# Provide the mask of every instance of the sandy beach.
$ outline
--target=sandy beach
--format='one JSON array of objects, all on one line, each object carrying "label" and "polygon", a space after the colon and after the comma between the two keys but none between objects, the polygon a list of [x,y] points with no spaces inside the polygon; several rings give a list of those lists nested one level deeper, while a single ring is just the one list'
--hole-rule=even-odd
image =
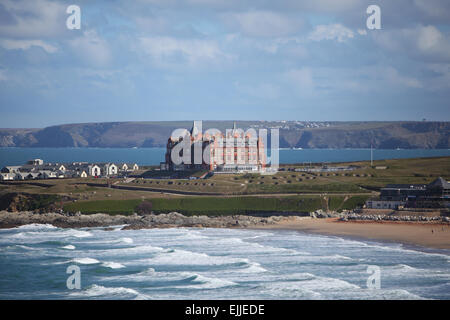
[{"label": "sandy beach", "polygon": [[384,222],[373,221],[349,222],[340,221],[336,218],[318,219],[305,218],[303,219],[294,219],[281,221],[276,224],[259,227],[256,229],[277,229],[294,230],[329,235],[355,237],[373,240],[378,240],[396,242],[407,244],[440,249],[450,249],[450,225],[441,223],[402,222]]},{"label": "sandy beach", "polygon": [[276,216],[264,218],[244,215],[209,217],[205,216],[187,216],[174,212],[169,214],[149,215],[144,216],[134,215],[125,216],[121,215],[94,214],[90,215],[77,215],[73,216],[55,213],[36,214],[32,212],[14,212],[0,211],[0,228],[11,228],[28,224],[51,224],[58,227],[65,228],[107,227],[117,225],[125,225],[124,229],[168,228],[175,227],[222,228],[263,229],[280,230],[292,230],[329,235],[363,238],[366,239],[388,241],[439,249],[450,249],[450,223],[434,221],[422,222],[376,221],[340,221],[336,218],[317,218],[293,216],[287,217]]}]

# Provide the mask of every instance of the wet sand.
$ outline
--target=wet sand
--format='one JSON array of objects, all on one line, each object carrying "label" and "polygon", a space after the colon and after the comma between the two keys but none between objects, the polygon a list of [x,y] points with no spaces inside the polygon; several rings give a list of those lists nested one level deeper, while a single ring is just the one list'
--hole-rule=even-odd
[{"label": "wet sand", "polygon": [[340,221],[336,218],[318,219],[304,218],[306,219],[299,219],[285,220],[273,225],[269,225],[255,228],[260,229],[294,230],[329,235],[355,237],[372,240],[378,240],[394,242],[439,249],[450,249],[450,224],[427,222],[429,223],[415,222],[393,222],[363,221],[359,222],[351,221]]}]

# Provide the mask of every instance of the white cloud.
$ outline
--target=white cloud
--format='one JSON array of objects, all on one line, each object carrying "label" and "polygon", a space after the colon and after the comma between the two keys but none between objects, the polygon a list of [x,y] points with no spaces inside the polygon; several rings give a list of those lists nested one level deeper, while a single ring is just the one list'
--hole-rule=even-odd
[{"label": "white cloud", "polygon": [[367,30],[363,29],[359,29],[357,30],[358,34],[363,35],[367,35]]},{"label": "white cloud", "polygon": [[413,77],[401,75],[397,70],[391,67],[388,67],[383,70],[384,76],[383,76],[386,80],[392,84],[412,88],[422,88],[422,86],[421,82],[417,79]]},{"label": "white cloud", "polygon": [[191,65],[197,65],[206,62],[214,62],[225,59],[229,59],[230,57],[222,52],[216,42],[207,40],[197,39],[181,39],[170,37],[141,37],[139,40],[139,47],[144,54],[151,56],[155,63],[159,64],[161,66],[169,64],[176,64],[184,61]]},{"label": "white cloud", "polygon": [[85,63],[92,67],[103,67],[107,65],[111,62],[112,56],[111,51],[108,44],[104,39],[99,36],[95,30],[88,30],[83,32],[83,35],[68,41],[68,43],[74,54],[78,57]]},{"label": "white cloud", "polygon": [[0,29],[0,35],[10,38],[39,39],[50,37],[54,37],[62,34],[67,31],[65,23],[67,16],[65,12],[66,8],[64,4],[53,1],[41,0],[32,0],[34,1],[23,0],[17,1],[5,0],[1,3],[10,16],[14,19],[14,23],[8,24],[3,24]]},{"label": "white cloud", "polygon": [[340,24],[332,24],[328,25],[320,25],[316,26],[314,30],[309,34],[309,39],[314,41],[331,40],[336,40],[339,42],[343,42],[350,38],[354,38],[354,32],[348,28]]},{"label": "white cloud", "polygon": [[294,33],[300,29],[303,24],[303,21],[297,17],[294,19],[282,14],[269,11],[248,11],[250,12],[236,13],[229,15],[225,15],[226,21],[233,22],[238,25],[240,31],[247,36],[262,37],[279,37]]},{"label": "white cloud", "polygon": [[41,40],[13,40],[4,39],[0,40],[0,46],[6,49],[11,50],[18,50],[16,49],[26,50],[30,49],[32,47],[40,47],[46,51],[48,53],[53,53],[57,51],[58,50],[56,47],[49,44]]},{"label": "white cloud", "polygon": [[389,31],[384,31],[380,33],[374,33],[373,37],[380,46],[391,51],[398,52],[407,56],[425,61],[429,61],[450,62],[450,35],[442,33],[442,32],[433,25],[425,26],[420,25],[413,28],[402,29]]}]

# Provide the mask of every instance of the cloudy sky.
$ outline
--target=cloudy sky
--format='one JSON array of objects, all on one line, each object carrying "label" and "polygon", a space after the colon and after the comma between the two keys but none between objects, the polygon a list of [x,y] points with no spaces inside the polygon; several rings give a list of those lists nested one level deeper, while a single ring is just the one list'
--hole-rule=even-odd
[{"label": "cloudy sky", "polygon": [[[250,0],[108,0],[102,1],[0,0],[0,127],[40,127],[64,123],[145,120],[233,120],[423,120],[450,120],[450,0],[310,0]],[[81,7],[81,30],[70,30],[66,28],[67,8],[71,3]],[[367,8],[371,3],[381,7],[381,30],[370,30],[366,28]]]}]

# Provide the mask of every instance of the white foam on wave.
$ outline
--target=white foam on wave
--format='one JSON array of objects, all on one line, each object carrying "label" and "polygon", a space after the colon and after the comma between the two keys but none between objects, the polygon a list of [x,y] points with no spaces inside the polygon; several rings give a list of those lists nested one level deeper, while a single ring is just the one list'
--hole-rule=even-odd
[{"label": "white foam on wave", "polygon": [[70,229],[63,235],[71,237],[70,236],[74,237],[79,238],[91,237],[92,235],[93,234],[87,231],[79,230]]},{"label": "white foam on wave", "polygon": [[327,255],[323,256],[317,255],[299,255],[295,260],[301,263],[346,263],[356,261],[356,260],[350,257],[345,256],[337,254],[333,254],[335,255]]},{"label": "white foam on wave", "polygon": [[100,261],[96,259],[87,257],[85,258],[76,258],[70,261],[71,262],[77,263],[80,264],[96,264],[100,263]]},{"label": "white foam on wave", "polygon": [[208,239],[209,237],[202,235],[197,231],[191,231],[193,230],[186,232],[176,237],[174,240],[193,240]]},{"label": "white foam on wave", "polygon": [[238,263],[249,263],[249,259],[227,257],[223,256],[211,256],[207,254],[203,253],[198,253],[185,250],[176,249],[166,252],[162,252],[158,253],[155,257],[148,259],[148,263],[159,265],[222,265]]},{"label": "white foam on wave", "polygon": [[167,251],[167,249],[150,245],[140,245],[138,246],[122,248],[114,248],[107,250],[106,254],[111,255],[124,255],[137,254],[156,253],[160,252]]},{"label": "white foam on wave", "polygon": [[25,231],[9,236],[12,238],[29,240],[34,241],[40,241],[51,240],[57,238],[66,238],[71,237],[80,238],[91,237],[92,233],[82,230],[69,229],[65,230],[51,230],[55,228],[45,228],[38,232],[36,229],[30,229],[33,231]]},{"label": "white foam on wave", "polygon": [[123,243],[130,244],[134,243],[133,242],[133,239],[128,237],[122,237],[124,238],[120,238],[119,241]]},{"label": "white foam on wave", "polygon": [[130,288],[122,287],[106,287],[99,285],[95,284],[82,291],[72,293],[69,295],[78,297],[81,296],[94,297],[117,298],[123,298],[130,299],[128,298],[139,299],[151,299],[146,295],[142,294],[135,290]]},{"label": "white foam on wave", "polygon": [[412,277],[429,278],[442,279],[442,278],[450,280],[450,274],[448,270],[436,269],[425,269],[417,268],[410,266],[406,264],[399,264],[392,266],[383,266],[381,269],[384,277]]},{"label": "white foam on wave", "polygon": [[75,248],[75,246],[73,245],[67,245],[60,248],[68,250],[74,250]]},{"label": "white foam on wave", "polygon": [[255,262],[251,262],[249,266],[239,270],[240,273],[260,273],[267,272],[267,270],[260,265],[261,264]]},{"label": "white foam on wave", "polygon": [[115,269],[125,268],[125,265],[121,264],[122,263],[112,262],[103,262],[101,265],[108,268]]},{"label": "white foam on wave", "polygon": [[32,223],[34,224],[30,224],[19,226],[11,229],[26,230],[37,230],[35,229],[41,230],[52,229],[56,229],[58,228],[50,224],[40,224]]},{"label": "white foam on wave", "polygon": [[320,299],[329,297],[330,295],[337,294],[344,292],[348,292],[352,293],[356,290],[360,290],[359,286],[350,283],[346,281],[334,278],[324,277],[320,277],[307,273],[299,273],[281,277],[277,280],[269,282],[262,285],[261,291],[276,298],[289,299],[297,298],[310,299]]},{"label": "white foam on wave", "polygon": [[204,276],[199,274],[186,274],[194,276],[193,283],[195,283],[191,285],[183,286],[184,288],[203,289],[213,289],[227,287],[236,285],[236,283],[235,282],[223,279]]}]

